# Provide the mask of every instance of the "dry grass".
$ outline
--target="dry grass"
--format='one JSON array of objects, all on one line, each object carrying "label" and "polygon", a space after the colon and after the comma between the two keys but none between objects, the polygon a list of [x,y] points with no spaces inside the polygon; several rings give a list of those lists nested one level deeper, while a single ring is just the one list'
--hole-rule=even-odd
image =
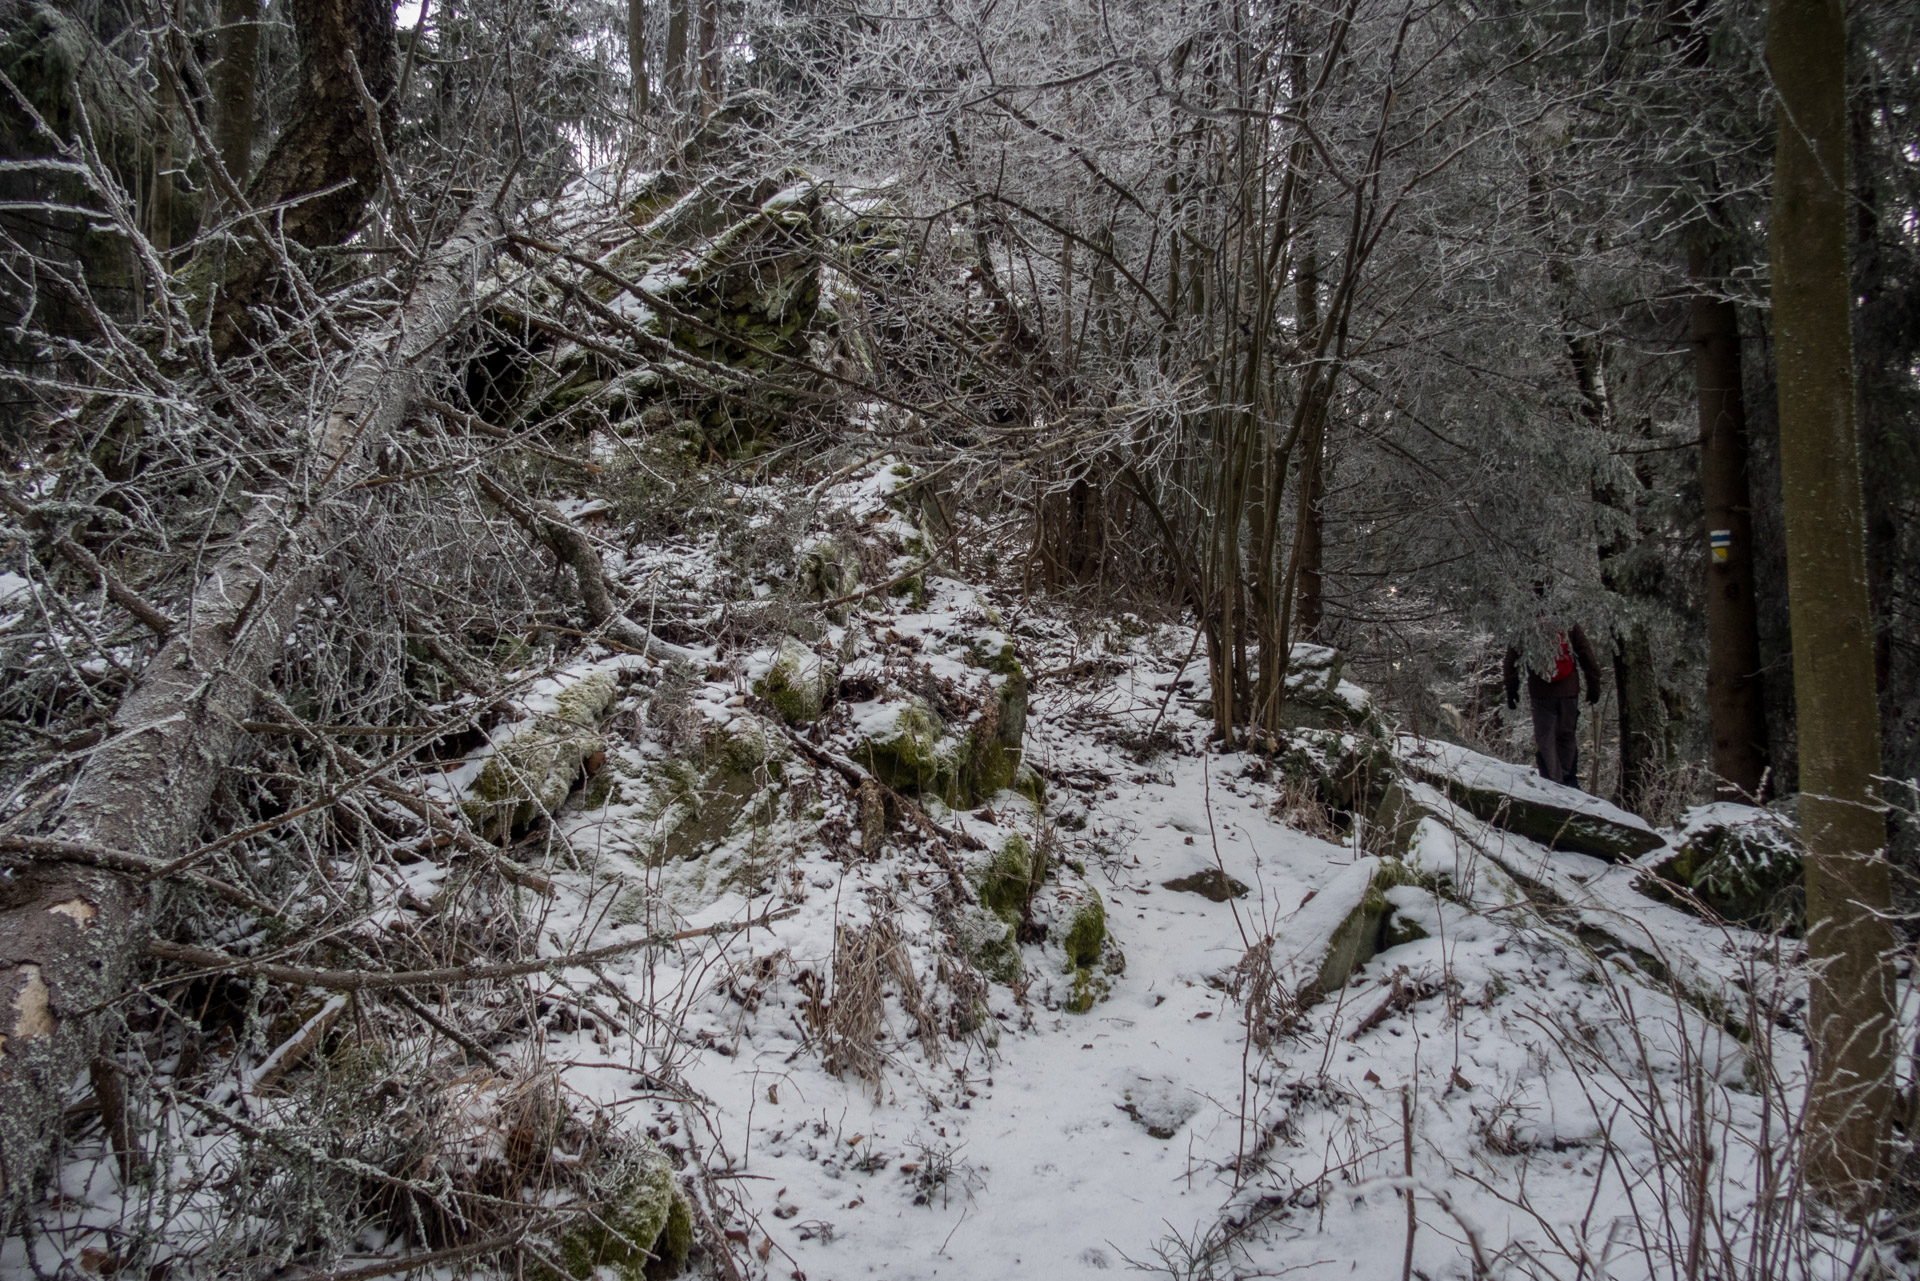
[{"label": "dry grass", "polygon": [[1319,839],[1339,844],[1343,837],[1332,810],[1321,794],[1318,780],[1310,776],[1296,777],[1280,771],[1275,780],[1275,797],[1269,807],[1269,817],[1295,830]]}]

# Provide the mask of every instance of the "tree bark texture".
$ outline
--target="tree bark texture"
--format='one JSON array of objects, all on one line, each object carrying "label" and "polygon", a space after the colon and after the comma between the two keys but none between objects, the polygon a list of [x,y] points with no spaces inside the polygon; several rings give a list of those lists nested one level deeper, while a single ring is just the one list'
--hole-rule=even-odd
[{"label": "tree bark texture", "polygon": [[260,0],[220,0],[217,64],[212,87],[215,104],[215,141],[222,163],[236,184],[244,190],[251,174],[256,109],[255,96],[259,44]]},{"label": "tree bark texture", "polygon": [[668,0],[668,27],[666,39],[664,90],[669,112],[677,114],[686,112],[689,78],[688,73],[689,7],[695,0]]},{"label": "tree bark texture", "polygon": [[[1323,467],[1325,450],[1324,411],[1310,415],[1300,445],[1301,453],[1298,499],[1300,504],[1297,599],[1295,629],[1302,640],[1318,643],[1321,639],[1324,608],[1324,517],[1325,481]],[[1296,282],[1296,308],[1303,345],[1318,342],[1319,321],[1317,260],[1311,244],[1303,252]]]},{"label": "tree bark texture", "polygon": [[[355,75],[356,68],[373,100],[388,103],[397,79],[393,9],[388,0],[288,0],[301,51],[300,94],[290,123],[276,142],[246,193],[256,209],[285,205],[274,213],[275,229],[294,244],[311,248],[339,244],[351,233],[380,177],[375,139],[370,134]],[[248,310],[271,297],[277,255],[256,240],[230,251],[208,322],[215,351],[224,355],[242,345],[250,328]]]},{"label": "tree bark texture", "polygon": [[1846,195],[1846,32],[1842,0],[1771,0],[1766,51],[1776,91],[1777,136],[1770,248],[1779,396],[1779,428],[1801,786],[1800,825],[1806,852],[1808,944],[1813,967],[1809,1015],[1812,1067],[1805,1127],[1805,1169],[1810,1187],[1843,1210],[1864,1215],[1883,1194],[1897,1042],[1892,977],[1891,895],[1883,812],[1875,781],[1881,762],[1855,417]]},{"label": "tree bark texture", "polygon": [[[310,556],[326,542],[324,503],[295,520],[296,494],[285,489],[257,500],[230,552],[196,589],[190,627],[180,628],[147,666],[117,709],[105,742],[75,778],[48,835],[53,839],[171,861],[187,850],[259,687],[268,680],[311,583]],[[86,1071],[100,1044],[101,1010],[120,997],[146,942],[153,892],[140,875],[52,861],[30,864],[17,878],[0,883],[0,1180],[0,1205],[31,1195],[60,1122],[67,1089]],[[361,350],[318,431],[309,474],[324,479],[335,493],[359,473],[352,462],[396,424],[413,391],[418,367],[469,312],[471,281],[504,241],[501,215],[483,207],[472,211],[425,269],[403,307]]]},{"label": "tree bark texture", "polygon": [[627,15],[628,62],[631,88],[631,104],[636,120],[642,119],[648,114],[650,106],[650,90],[646,54],[646,13],[645,0],[628,0]]},{"label": "tree bark texture", "polygon": [[[148,212],[148,238],[164,259],[173,246],[174,192],[173,172],[175,166],[174,145],[178,124],[177,74],[157,67],[156,76],[152,170]],[[157,63],[164,62],[170,67],[176,67],[174,30],[170,24],[155,33],[151,42],[151,55]]]},{"label": "tree bark texture", "polygon": [[1722,799],[1757,800],[1767,772],[1767,740],[1754,578],[1753,527],[1748,470],[1748,437],[1742,385],[1741,341],[1735,304],[1714,290],[1703,248],[1691,249],[1689,267],[1695,290],[1690,305],[1699,417],[1704,514],[1708,546],[1706,596],[1709,647],[1707,684],[1716,796]]},{"label": "tree bark texture", "polygon": [[1636,621],[1623,625],[1616,636],[1613,658],[1620,736],[1620,772],[1618,800],[1622,807],[1643,814],[1652,795],[1652,784],[1664,759],[1664,708],[1660,698],[1651,640],[1645,623]]}]

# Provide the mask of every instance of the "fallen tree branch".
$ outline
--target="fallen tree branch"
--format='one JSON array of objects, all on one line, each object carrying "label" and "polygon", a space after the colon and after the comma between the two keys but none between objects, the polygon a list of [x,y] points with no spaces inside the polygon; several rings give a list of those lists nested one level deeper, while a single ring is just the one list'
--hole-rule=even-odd
[{"label": "fallen tree branch", "polygon": [[[422,367],[471,313],[474,284],[505,238],[504,216],[477,205],[423,267],[406,299],[360,344],[315,431],[303,491],[288,484],[256,497],[225,552],[195,588],[187,624],[175,629],[116,709],[105,745],[86,758],[47,837],[75,848],[127,852],[166,866],[188,848],[259,691],[283,655],[300,607],[316,581],[317,555],[327,546],[330,505],[320,502],[359,472],[366,446],[398,425],[410,401]],[[122,868],[43,856],[19,872],[0,917],[0,1202],[16,1204],[33,1193],[48,1156],[69,1083],[82,1074],[99,1045],[99,1013],[120,996],[145,945],[153,900],[144,875]]]},{"label": "fallen tree branch", "polygon": [[887,591],[923,572],[934,565],[934,559],[929,558],[883,583],[835,598],[816,603],[818,608],[830,608],[856,601]]},{"label": "fallen tree branch", "polygon": [[249,975],[292,985],[352,992],[485,981],[591,965],[652,946],[666,946],[689,939],[736,932],[770,924],[798,913],[797,907],[764,914],[757,918],[680,931],[669,935],[651,935],[579,953],[500,964],[455,966],[424,970],[396,971],[313,969],[236,957],[222,952],[155,939],[148,943],[147,953],[160,959],[191,965],[203,974],[224,973]]},{"label": "fallen tree branch", "polygon": [[810,760],[839,774],[856,792],[864,784],[870,783],[881,790],[903,816],[934,838],[932,849],[956,894],[965,902],[973,897],[963,872],[949,850],[949,845],[972,850],[985,849],[984,843],[963,831],[947,828],[933,821],[918,803],[887,786],[869,771],[845,757],[809,742],[773,713],[768,719],[782,726],[792,744]]},{"label": "fallen tree branch", "polygon": [[[154,879],[165,870],[160,864],[142,855],[76,842],[20,835],[0,835],[0,850],[26,855],[35,860],[72,863],[140,875],[145,879]],[[230,902],[271,919],[282,915],[279,910],[237,887],[203,873],[189,871],[181,873],[181,878]]]},{"label": "fallen tree branch", "polygon": [[149,628],[163,641],[169,638],[175,627],[174,621],[135,592],[94,557],[92,553],[67,535],[56,532],[36,508],[22,500],[7,487],[0,485],[0,503],[17,515],[28,528],[44,530],[49,545],[89,577],[102,585],[108,597]]},{"label": "fallen tree branch", "polygon": [[573,571],[590,625],[625,647],[655,657],[701,663],[707,657],[698,651],[662,640],[615,608],[612,593],[599,554],[585,534],[552,505],[523,499],[511,493],[482,468],[472,473],[481,491]]}]

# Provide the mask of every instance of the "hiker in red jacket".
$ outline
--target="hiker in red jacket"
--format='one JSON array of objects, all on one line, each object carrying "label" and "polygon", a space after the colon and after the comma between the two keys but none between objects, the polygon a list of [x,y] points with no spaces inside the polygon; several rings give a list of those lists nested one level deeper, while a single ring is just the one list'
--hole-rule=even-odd
[{"label": "hiker in red jacket", "polygon": [[[1578,701],[1581,674],[1585,674],[1586,702],[1596,704],[1600,697],[1600,669],[1589,641],[1578,626],[1559,630],[1543,614],[1540,620],[1543,629],[1552,629],[1552,668],[1547,676],[1529,667],[1527,675],[1538,773],[1552,782],[1578,787]],[[1517,645],[1508,648],[1503,668],[1508,708],[1518,708],[1518,674],[1524,656]]]}]

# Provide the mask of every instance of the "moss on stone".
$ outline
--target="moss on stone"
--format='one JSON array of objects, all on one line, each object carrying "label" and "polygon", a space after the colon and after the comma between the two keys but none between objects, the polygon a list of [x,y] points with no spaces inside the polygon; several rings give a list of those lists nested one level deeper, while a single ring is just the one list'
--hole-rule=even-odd
[{"label": "moss on stone", "polygon": [[956,944],[973,966],[990,979],[1007,984],[1018,983],[1023,973],[1021,954],[1015,936],[1015,926],[988,909],[967,904],[956,912],[952,928]]},{"label": "moss on stone", "polygon": [[[803,594],[810,600],[822,602],[850,595],[857,589],[860,579],[858,562],[844,549],[832,541],[818,541],[805,548],[800,557],[800,581]],[[835,622],[845,621],[845,606],[838,606],[828,610],[828,616]]]},{"label": "moss on stone", "polygon": [[981,904],[1007,922],[1015,923],[1023,917],[1035,887],[1033,857],[1027,841],[1020,835],[1012,834],[975,877],[976,890]]},{"label": "moss on stone", "polygon": [[957,743],[946,734],[944,725],[925,700],[915,697],[900,707],[890,727],[863,740],[855,754],[884,783],[897,790],[934,794],[957,804],[960,772],[956,758]]},{"label": "moss on stone", "polygon": [[1396,912],[1390,912],[1384,919],[1382,925],[1382,950],[1428,938],[1429,934],[1417,921]]},{"label": "moss on stone", "polygon": [[1401,858],[1387,857],[1380,860],[1371,878],[1362,906],[1365,919],[1378,922],[1378,935],[1373,947],[1366,950],[1369,956],[1380,950],[1429,937],[1423,927],[1410,919],[1399,916],[1387,894],[1388,890],[1409,885],[1429,892],[1435,889],[1437,881],[1433,875],[1415,867]]},{"label": "moss on stone", "polygon": [[784,747],[763,722],[749,715],[739,715],[725,725],[712,725],[702,740],[702,750],[705,762],[709,767],[750,774],[764,767],[771,769],[784,755]]},{"label": "moss on stone", "polygon": [[1075,909],[1064,939],[1069,964],[1074,967],[1086,967],[1094,965],[1098,961],[1106,936],[1106,914],[1101,895],[1090,885],[1084,885],[1086,897]]},{"label": "moss on stone", "polygon": [[[557,1241],[557,1252],[566,1276],[585,1281],[607,1268],[621,1281],[645,1281],[678,1275],[685,1265],[692,1246],[692,1219],[690,1199],[674,1178],[670,1163],[658,1148],[648,1143],[590,1213],[579,1216]],[[549,1267],[539,1269],[544,1281],[558,1281],[559,1274]]]},{"label": "moss on stone", "polygon": [[918,612],[926,608],[927,598],[923,574],[915,574],[894,584],[890,589],[889,594],[895,597],[906,597],[910,608]]},{"label": "moss on stone", "polygon": [[597,731],[598,720],[615,698],[616,688],[611,674],[596,672],[568,685],[554,700],[554,709],[506,741],[483,765],[462,802],[462,810],[478,825],[495,832],[526,825],[542,814],[557,812],[580,777],[583,763],[606,745]]},{"label": "moss on stone", "polygon": [[1097,1003],[1106,999],[1110,993],[1110,984],[1105,976],[1097,972],[1090,966],[1080,966],[1073,970],[1067,996],[1062,1003],[1062,1008],[1071,1013],[1082,1014],[1089,1012]]},{"label": "moss on stone", "polygon": [[965,763],[953,803],[965,809],[1019,784],[1023,762],[1022,748],[1028,699],[1027,680],[1010,643],[994,647],[969,645],[969,659],[994,675],[993,693],[968,734]]},{"label": "moss on stone", "polygon": [[698,857],[733,834],[744,822],[769,822],[779,795],[770,785],[780,777],[787,749],[758,718],[741,714],[725,726],[711,725],[691,758],[678,757],[659,762],[649,772],[650,799],[641,811],[654,835],[653,858],[661,863]]},{"label": "moss on stone", "polygon": [[[1783,930],[1796,935],[1804,928],[1805,906],[1804,872],[1797,835],[1790,821],[1768,810],[1724,805],[1715,807],[1723,821],[1704,823],[1687,832],[1676,855],[1658,865],[1659,877],[1689,888],[1702,906],[1724,919],[1762,930]],[[1649,877],[1643,886],[1652,896],[1678,902],[1681,907],[1695,911],[1694,904],[1662,891],[1658,881]]]},{"label": "moss on stone", "polygon": [[992,692],[962,737],[951,733],[925,700],[915,697],[900,707],[892,724],[864,739],[854,754],[888,785],[898,790],[936,796],[957,809],[969,809],[988,800],[1001,791],[1018,786],[1035,801],[1044,794],[1036,774],[1022,775],[1022,749],[1027,703],[1027,681],[1009,645],[997,645],[990,650],[968,646],[969,656],[994,671]]},{"label": "moss on stone", "polygon": [[812,722],[821,716],[837,673],[832,664],[790,637],[784,641],[771,667],[763,678],[755,684],[755,692],[769,702],[785,721],[796,724]]}]

